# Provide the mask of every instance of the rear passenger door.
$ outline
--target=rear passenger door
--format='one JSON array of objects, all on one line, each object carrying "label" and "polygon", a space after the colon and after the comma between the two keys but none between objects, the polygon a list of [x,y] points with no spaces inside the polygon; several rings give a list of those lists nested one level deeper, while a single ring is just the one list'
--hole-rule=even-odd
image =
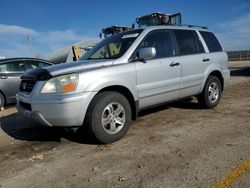
[{"label": "rear passenger door", "polygon": [[202,84],[205,77],[205,72],[208,66],[209,66],[210,60],[205,53],[205,51],[197,32],[194,30],[176,30],[174,31],[178,50],[179,60],[181,64],[181,87],[180,98],[186,97],[198,94],[202,88]]},{"label": "rear passenger door", "polygon": [[135,65],[137,76],[137,88],[139,96],[139,102],[140,108],[145,108],[145,107],[168,101],[176,99],[179,97],[181,76],[180,71],[180,65],[178,61],[177,57],[175,57],[175,50],[173,45],[172,36],[172,30],[156,30],[149,33],[142,41],[135,52],[134,55],[142,48],[147,47],[156,47],[156,55],[153,59],[147,60],[144,62],[139,61],[135,61]]}]

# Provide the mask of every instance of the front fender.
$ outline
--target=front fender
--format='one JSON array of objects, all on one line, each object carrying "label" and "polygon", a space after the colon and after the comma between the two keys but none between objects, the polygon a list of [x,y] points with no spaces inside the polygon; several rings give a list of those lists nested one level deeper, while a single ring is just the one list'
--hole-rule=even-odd
[{"label": "front fender", "polygon": [[90,72],[79,75],[79,80],[80,80],[78,89],[76,90],[79,92],[98,92],[103,89],[107,87],[114,86],[121,86],[126,88],[130,91],[133,96],[135,100],[138,100],[138,94],[136,86],[136,75],[135,68],[133,64],[127,64],[125,65],[115,66],[100,70]]}]

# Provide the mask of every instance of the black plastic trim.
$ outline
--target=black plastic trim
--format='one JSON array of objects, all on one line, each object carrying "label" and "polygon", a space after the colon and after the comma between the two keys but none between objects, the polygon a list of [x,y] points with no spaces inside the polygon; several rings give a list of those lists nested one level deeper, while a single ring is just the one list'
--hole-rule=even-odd
[{"label": "black plastic trim", "polygon": [[25,72],[21,77],[21,79],[29,80],[33,80],[42,81],[48,80],[52,78],[52,76],[48,70],[44,69],[33,69],[35,70],[30,70]]},{"label": "black plastic trim", "polygon": [[139,114],[139,110],[140,112],[139,107],[139,100],[136,100],[135,103],[136,111],[135,118],[137,118]]}]

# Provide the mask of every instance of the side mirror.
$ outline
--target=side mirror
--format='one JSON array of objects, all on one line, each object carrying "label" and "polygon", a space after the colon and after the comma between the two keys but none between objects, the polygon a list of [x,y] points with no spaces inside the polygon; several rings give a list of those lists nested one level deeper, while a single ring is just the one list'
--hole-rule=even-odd
[{"label": "side mirror", "polygon": [[147,48],[143,48],[139,50],[138,55],[139,61],[144,61],[152,58],[155,57],[156,53],[156,49],[153,47],[145,47]]}]

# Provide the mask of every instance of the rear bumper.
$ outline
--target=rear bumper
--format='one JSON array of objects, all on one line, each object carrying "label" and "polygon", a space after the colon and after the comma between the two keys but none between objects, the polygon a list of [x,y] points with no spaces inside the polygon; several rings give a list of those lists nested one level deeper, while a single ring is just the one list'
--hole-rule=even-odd
[{"label": "rear bumper", "polygon": [[[76,95],[70,95],[66,97],[64,95],[63,99],[53,100],[46,99],[38,100],[33,100],[20,94],[16,94],[17,102],[16,108],[19,112],[29,118],[33,119],[39,123],[46,126],[55,126],[66,127],[81,126],[83,123],[88,106],[91,100],[94,96],[96,92],[86,92],[88,93],[83,93]],[[29,109],[20,103],[22,102],[28,104],[32,107]]]}]

